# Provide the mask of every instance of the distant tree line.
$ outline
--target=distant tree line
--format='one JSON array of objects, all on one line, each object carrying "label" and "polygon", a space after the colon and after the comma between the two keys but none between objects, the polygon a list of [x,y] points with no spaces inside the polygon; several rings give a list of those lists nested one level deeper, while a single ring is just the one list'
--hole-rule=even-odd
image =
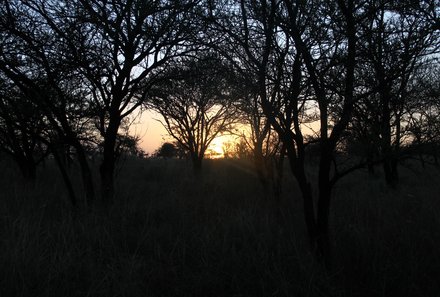
[{"label": "distant tree line", "polygon": [[[242,155],[251,156],[260,179],[266,188],[272,182],[274,163],[278,169],[286,159],[302,193],[305,220],[312,250],[324,264],[330,265],[329,215],[333,187],[342,177],[360,168],[368,168],[372,173],[381,165],[387,185],[395,187],[399,180],[399,163],[406,158],[419,158],[423,164],[438,163],[440,148],[439,14],[440,1],[344,0],[332,1],[250,0],[160,0],[156,1],[124,0],[103,1],[93,0],[50,1],[38,0],[8,0],[0,3],[0,148],[14,159],[26,179],[35,179],[37,164],[50,154],[58,165],[73,205],[111,207],[114,199],[115,164],[121,152],[136,148],[136,139],[127,134],[130,121],[139,110],[155,110],[163,116],[162,123],[172,137],[191,159],[196,172],[200,172],[207,148],[216,136],[223,133],[236,133],[238,125],[250,127],[242,136]],[[77,201],[63,160],[72,149],[81,170],[85,201]],[[100,200],[92,176],[88,154],[92,151],[100,151]],[[162,157],[172,154],[162,145]],[[306,172],[316,170],[316,181]],[[312,191],[312,184],[316,184],[317,192]]]}]

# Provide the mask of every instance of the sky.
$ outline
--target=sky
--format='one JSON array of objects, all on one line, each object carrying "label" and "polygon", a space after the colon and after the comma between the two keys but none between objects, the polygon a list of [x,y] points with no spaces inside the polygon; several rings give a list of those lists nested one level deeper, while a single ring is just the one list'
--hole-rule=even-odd
[{"label": "sky", "polygon": [[152,154],[155,150],[159,148],[161,144],[167,141],[172,141],[166,130],[158,120],[162,118],[160,115],[152,111],[144,111],[141,116],[134,121],[130,127],[130,134],[136,136],[140,138],[139,146],[147,153]]},{"label": "sky", "polygon": [[[158,120],[162,119],[161,115],[151,110],[147,110],[142,113],[141,116],[137,117],[131,125],[129,130],[131,135],[140,137],[139,147],[149,154],[153,153],[165,142],[173,142],[174,140],[168,133],[162,125]],[[224,142],[234,142],[236,137],[232,136],[224,135],[225,136],[220,136],[213,140],[209,148],[221,154],[223,153],[222,147]]]},{"label": "sky", "polygon": [[[130,135],[137,136],[140,138],[139,146],[147,153],[152,154],[165,142],[173,142],[174,140],[168,133],[159,121],[162,118],[160,114],[150,110],[142,112],[141,116],[137,117],[130,127]],[[231,143],[236,142],[236,136],[222,135],[224,136],[218,136],[211,144],[209,148],[222,155],[224,150],[222,148],[225,142],[229,142]],[[319,122],[317,121],[303,126],[303,130],[304,135],[314,135],[319,129]]]}]

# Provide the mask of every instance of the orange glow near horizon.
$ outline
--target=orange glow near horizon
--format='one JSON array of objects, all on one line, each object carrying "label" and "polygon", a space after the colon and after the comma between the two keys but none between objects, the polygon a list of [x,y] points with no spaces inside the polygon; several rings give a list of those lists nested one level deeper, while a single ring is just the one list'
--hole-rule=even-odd
[{"label": "orange glow near horizon", "polygon": [[[139,147],[149,154],[153,154],[164,142],[173,142],[174,140],[158,120],[162,116],[152,111],[144,111],[141,116],[138,116],[131,125],[129,130],[131,135],[139,137]],[[238,140],[238,136],[234,135],[220,135],[213,140],[207,151],[206,158],[224,158],[224,150],[225,146],[234,146]],[[319,131],[319,121],[317,121],[303,126],[303,131],[304,135],[316,135]],[[249,128],[244,125],[239,125],[236,131],[237,135],[242,133],[248,135],[249,131],[248,130]],[[229,148],[233,150],[235,148],[231,147]]]},{"label": "orange glow near horizon", "polygon": [[[149,154],[153,154],[164,142],[173,142],[174,140],[158,120],[161,119],[161,115],[151,111],[145,111],[134,120],[129,130],[131,135],[136,136],[140,138],[139,147]],[[228,143],[235,143],[237,137],[232,135],[220,135],[213,140],[207,151],[207,158],[224,158],[224,146]]]},{"label": "orange glow near horizon", "polygon": [[216,159],[220,158],[224,158],[225,148],[228,145],[233,145],[235,144],[237,140],[236,139],[237,137],[233,135],[221,135],[219,136],[218,136],[213,140],[208,148],[206,156],[207,158]]},{"label": "orange glow near horizon", "polygon": [[161,118],[160,114],[150,111],[144,111],[141,115],[136,117],[132,124],[130,126],[129,133],[134,136],[138,137],[140,139],[139,143],[139,147],[147,153],[150,154],[154,153],[161,145],[163,143],[172,140],[165,129],[162,125],[157,119]]}]

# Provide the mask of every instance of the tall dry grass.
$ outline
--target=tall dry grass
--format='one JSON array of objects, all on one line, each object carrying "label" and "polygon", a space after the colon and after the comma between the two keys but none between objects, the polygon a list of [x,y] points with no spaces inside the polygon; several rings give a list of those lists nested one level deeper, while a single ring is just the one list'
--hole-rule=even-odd
[{"label": "tall dry grass", "polygon": [[[0,235],[0,296],[439,296],[440,247],[440,173],[434,169],[422,170],[415,165],[415,172],[404,169],[401,185],[395,190],[388,189],[380,177],[370,178],[367,173],[360,171],[341,181],[334,193],[332,213],[333,271],[324,271],[309,253],[302,214],[301,198],[296,185],[290,174],[285,174],[284,189],[276,208],[272,197],[265,195],[250,164],[242,161],[224,160],[206,161],[202,178],[194,179],[190,164],[180,160],[140,160],[128,159],[118,172],[117,202],[108,216],[87,212],[72,212],[56,169],[50,163],[40,170],[36,185],[23,185],[13,166],[6,160],[1,161]],[[76,176],[76,168],[72,167],[71,174]]]}]

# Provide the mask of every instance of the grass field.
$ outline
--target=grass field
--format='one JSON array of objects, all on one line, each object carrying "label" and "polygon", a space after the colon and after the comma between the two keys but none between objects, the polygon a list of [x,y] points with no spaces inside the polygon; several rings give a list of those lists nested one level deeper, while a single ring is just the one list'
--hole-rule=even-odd
[{"label": "grass field", "polygon": [[[198,180],[193,177],[190,164],[182,160],[125,160],[118,173],[116,203],[109,216],[71,211],[58,171],[50,164],[40,169],[39,178],[34,186],[23,184],[12,164],[4,159],[0,163],[0,296],[287,296],[440,296],[440,171],[435,168],[422,169],[415,163],[411,169],[401,168],[401,183],[397,189],[388,189],[380,175],[371,178],[365,171],[356,172],[340,182],[334,192],[331,222],[333,253],[333,268],[330,272],[322,269],[309,252],[302,214],[301,196],[291,175],[286,171],[282,195],[279,202],[281,213],[274,211],[272,198],[264,193],[250,165],[243,161],[223,160],[207,160],[202,177]],[[71,174],[75,176],[76,168],[72,167]]]}]

